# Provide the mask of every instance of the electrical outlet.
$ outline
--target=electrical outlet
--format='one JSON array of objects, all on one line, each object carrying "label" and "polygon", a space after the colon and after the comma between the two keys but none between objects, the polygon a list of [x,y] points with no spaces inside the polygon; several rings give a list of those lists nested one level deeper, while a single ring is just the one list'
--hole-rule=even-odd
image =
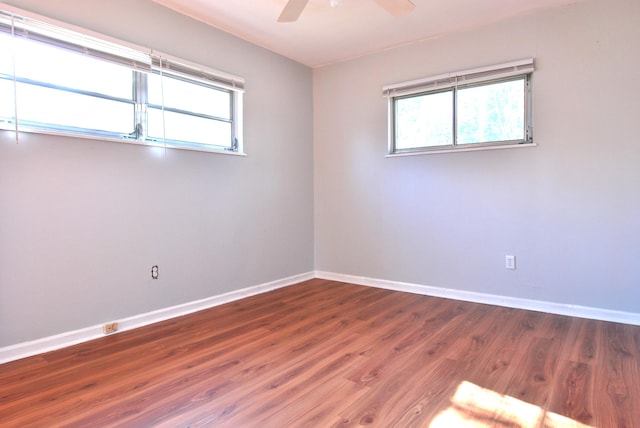
[{"label": "electrical outlet", "polygon": [[118,323],[116,322],[112,323],[104,324],[103,329],[104,334],[108,334],[116,332],[118,329]]},{"label": "electrical outlet", "polygon": [[514,270],[516,269],[515,264],[515,256],[513,255],[506,255],[505,258],[505,265],[506,269],[510,270]]}]

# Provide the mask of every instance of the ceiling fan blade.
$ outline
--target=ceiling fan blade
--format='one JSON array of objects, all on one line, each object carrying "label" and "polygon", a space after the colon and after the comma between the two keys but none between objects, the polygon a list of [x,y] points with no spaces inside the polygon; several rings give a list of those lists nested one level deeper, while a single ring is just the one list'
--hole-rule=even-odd
[{"label": "ceiling fan blade", "polygon": [[410,0],[374,0],[389,13],[395,17],[401,17],[406,15],[413,11],[416,5]]},{"label": "ceiling fan blade", "polygon": [[279,17],[277,22],[293,22],[297,20],[301,14],[309,0],[289,0]]}]

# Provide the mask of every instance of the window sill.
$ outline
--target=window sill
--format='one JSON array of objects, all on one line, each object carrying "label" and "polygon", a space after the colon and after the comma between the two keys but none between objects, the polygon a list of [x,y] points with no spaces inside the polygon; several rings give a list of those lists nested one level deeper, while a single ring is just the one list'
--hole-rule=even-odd
[{"label": "window sill", "polygon": [[88,135],[71,133],[29,129],[22,128],[19,132],[17,140],[15,136],[15,130],[5,127],[0,127],[0,132],[7,133],[11,139],[18,142],[21,138],[20,135],[25,134],[47,135],[51,136],[83,139],[117,143],[158,148],[163,149],[179,150],[192,151],[235,156],[246,157],[247,153],[220,149],[213,147],[179,147],[169,143],[166,144],[155,142],[114,138],[103,136]]},{"label": "window sill", "polygon": [[438,154],[460,152],[479,151],[505,149],[511,149],[531,147],[537,147],[537,143],[527,143],[521,144],[489,145],[470,147],[465,147],[441,149],[402,152],[394,153],[390,153],[384,156],[388,158],[399,157],[414,156]]}]

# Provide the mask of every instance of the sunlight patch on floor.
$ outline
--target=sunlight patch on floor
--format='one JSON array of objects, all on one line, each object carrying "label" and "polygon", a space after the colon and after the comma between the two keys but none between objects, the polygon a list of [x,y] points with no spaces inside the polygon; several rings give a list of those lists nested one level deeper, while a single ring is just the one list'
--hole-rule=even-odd
[{"label": "sunlight patch on floor", "polygon": [[538,406],[533,405],[509,396],[500,394],[494,391],[483,388],[467,381],[463,381],[458,387],[449,407],[436,416],[429,426],[431,428],[466,427],[470,428],[492,426],[503,426],[529,428],[543,427],[548,428],[588,428],[589,426],[558,414],[546,412]]}]

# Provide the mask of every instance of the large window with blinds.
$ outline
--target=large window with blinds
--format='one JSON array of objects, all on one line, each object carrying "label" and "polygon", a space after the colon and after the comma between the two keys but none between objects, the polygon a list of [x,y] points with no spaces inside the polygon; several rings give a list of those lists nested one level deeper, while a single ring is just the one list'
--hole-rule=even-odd
[{"label": "large window with blinds", "polygon": [[389,154],[405,154],[519,146],[532,143],[531,77],[533,70],[533,60],[530,59],[481,68],[449,73],[422,79],[386,86],[382,89],[389,100]]},{"label": "large window with blinds", "polygon": [[24,132],[36,132],[102,138],[151,145],[207,151],[242,152],[242,107],[243,79],[153,51],[137,47],[46,20],[0,4],[0,87],[0,128]]}]

